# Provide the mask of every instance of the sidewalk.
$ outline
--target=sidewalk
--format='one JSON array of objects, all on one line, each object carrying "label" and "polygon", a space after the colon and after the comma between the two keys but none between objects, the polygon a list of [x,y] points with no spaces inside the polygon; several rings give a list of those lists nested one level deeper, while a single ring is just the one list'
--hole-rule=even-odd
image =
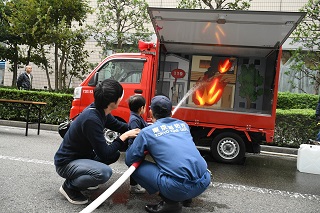
[{"label": "sidewalk", "polygon": [[[275,146],[261,145],[261,154],[278,155],[294,157],[298,156],[297,155],[298,149],[294,148],[280,147]],[[10,126],[17,127],[25,128],[26,124],[26,122],[17,121],[7,120],[0,120],[0,125],[6,126]],[[58,129],[58,125],[46,124],[41,123],[40,125],[40,129],[42,130],[57,131]],[[37,129],[37,123],[32,123],[34,124],[29,124],[29,128],[32,129]]]}]

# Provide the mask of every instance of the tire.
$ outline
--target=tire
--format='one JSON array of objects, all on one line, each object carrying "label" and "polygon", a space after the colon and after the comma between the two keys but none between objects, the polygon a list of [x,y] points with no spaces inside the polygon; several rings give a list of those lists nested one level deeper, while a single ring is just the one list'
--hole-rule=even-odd
[{"label": "tire", "polygon": [[244,163],[245,155],[246,150],[244,141],[242,139],[238,134],[231,132],[225,132],[216,136],[213,140],[211,146],[211,152],[214,159],[219,162],[223,163],[238,164],[242,164]]}]

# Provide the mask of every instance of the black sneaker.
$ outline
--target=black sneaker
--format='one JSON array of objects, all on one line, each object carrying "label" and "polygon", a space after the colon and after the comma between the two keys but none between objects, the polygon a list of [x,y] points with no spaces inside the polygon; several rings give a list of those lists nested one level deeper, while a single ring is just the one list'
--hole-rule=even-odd
[{"label": "black sneaker", "polygon": [[189,200],[184,200],[182,203],[183,206],[186,207],[191,207],[192,201],[192,199],[187,199]]},{"label": "black sneaker", "polygon": [[168,203],[164,201],[160,201],[158,204],[154,205],[147,205],[145,206],[145,210],[150,213],[180,213],[182,210],[182,206],[180,202],[176,202]]},{"label": "black sneaker", "polygon": [[64,184],[60,187],[59,191],[60,191],[67,199],[70,203],[77,204],[84,204],[88,203],[88,199],[79,191],[67,188],[67,187],[64,182]]}]

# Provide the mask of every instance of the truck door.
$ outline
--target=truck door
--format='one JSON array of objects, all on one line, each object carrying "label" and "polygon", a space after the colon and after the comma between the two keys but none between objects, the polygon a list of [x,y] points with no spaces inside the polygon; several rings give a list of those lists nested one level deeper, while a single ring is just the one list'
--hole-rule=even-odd
[{"label": "truck door", "polygon": [[145,97],[148,93],[146,84],[142,82],[150,82],[148,73],[147,58],[143,58],[115,58],[111,59],[104,63],[101,67],[97,72],[92,80],[96,84],[106,79],[113,79],[121,83],[123,87],[124,91],[124,98],[120,103],[118,108],[113,114],[121,118],[126,121],[129,117],[130,113],[128,106],[127,101],[129,97],[135,94],[141,94]]}]

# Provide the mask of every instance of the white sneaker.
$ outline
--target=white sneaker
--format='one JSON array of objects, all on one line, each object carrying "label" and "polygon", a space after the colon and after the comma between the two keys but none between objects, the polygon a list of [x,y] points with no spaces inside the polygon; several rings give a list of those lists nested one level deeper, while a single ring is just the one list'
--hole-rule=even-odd
[{"label": "white sneaker", "polygon": [[146,190],[138,184],[136,185],[132,185],[134,186],[130,185],[130,190],[129,188],[130,193],[137,194],[142,194],[146,192]]},{"label": "white sneaker", "polygon": [[95,190],[99,188],[99,185],[96,186],[86,188],[88,189],[86,190]]}]

